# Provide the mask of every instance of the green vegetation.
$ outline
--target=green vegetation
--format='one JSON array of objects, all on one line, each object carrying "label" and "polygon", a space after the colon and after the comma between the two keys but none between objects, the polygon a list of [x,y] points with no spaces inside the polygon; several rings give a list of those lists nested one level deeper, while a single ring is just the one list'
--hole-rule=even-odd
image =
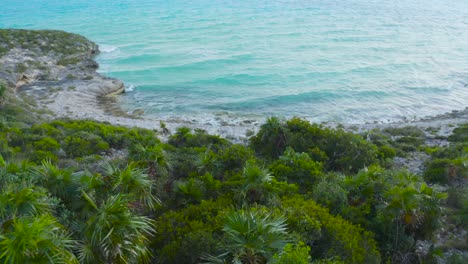
[{"label": "green vegetation", "polygon": [[379,156],[388,158],[392,158],[396,156],[396,155],[404,157],[410,152],[415,151],[424,144],[426,137],[425,133],[420,128],[412,126],[407,126],[405,127],[391,127],[380,130],[376,129],[368,132],[366,136],[373,143],[379,147]]},{"label": "green vegetation", "polygon": [[65,56],[73,55],[87,51],[89,46],[94,45],[92,42],[81,36],[61,31],[53,30],[33,30],[11,29],[0,29],[0,56],[2,56],[11,49],[16,48],[20,48],[28,50],[39,51],[42,53],[54,53],[58,55]]},{"label": "green vegetation", "polygon": [[2,82],[0,82],[0,107],[5,103],[8,92],[7,89],[8,89],[6,85]]},{"label": "green vegetation", "polygon": [[57,65],[66,66],[70,65],[74,65],[80,62],[80,59],[78,58],[72,57],[70,58],[61,58],[61,59],[57,61]]},{"label": "green vegetation", "polygon": [[[467,190],[456,183],[466,179],[466,124],[455,129],[449,147],[430,149],[431,158],[423,175],[414,175],[405,171],[389,169],[393,157],[424,146],[422,142],[413,143],[424,136],[416,129],[372,131],[365,135],[354,134],[340,129],[331,129],[295,118],[285,122],[271,117],[251,139],[249,146],[240,145],[202,131],[180,128],[164,143],[159,140],[157,131],[117,126],[92,121],[63,119],[45,122],[35,117],[31,108],[14,98],[3,103],[0,110],[0,263],[324,263],[419,263],[428,256],[419,256],[416,250],[416,240],[433,239],[445,206],[450,210],[450,222],[457,227],[466,228],[467,204]],[[461,257],[453,254],[452,263],[463,262]],[[449,249],[448,243],[432,252]],[[443,192],[437,183],[446,185],[447,192]],[[456,241],[450,241],[451,245],[464,245]]]}]

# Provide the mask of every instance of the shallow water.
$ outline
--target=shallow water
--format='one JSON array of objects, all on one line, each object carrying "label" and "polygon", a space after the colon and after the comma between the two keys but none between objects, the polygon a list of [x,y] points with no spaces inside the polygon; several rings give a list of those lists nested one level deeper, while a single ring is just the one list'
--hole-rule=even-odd
[{"label": "shallow water", "polygon": [[102,53],[98,58],[103,73],[123,80],[129,88],[122,104],[128,109],[143,108],[147,114],[173,119],[200,119],[206,121],[222,117],[246,119],[253,119],[272,115],[305,117],[314,121],[334,121],[348,123],[360,123],[368,121],[389,121],[433,115],[468,106],[468,1],[405,0],[393,1],[376,0],[306,1],[215,1],[211,0],[187,1],[102,0],[88,1],[26,0],[22,1],[2,0],[0,4],[0,27],[61,29],[81,34],[100,44]]}]

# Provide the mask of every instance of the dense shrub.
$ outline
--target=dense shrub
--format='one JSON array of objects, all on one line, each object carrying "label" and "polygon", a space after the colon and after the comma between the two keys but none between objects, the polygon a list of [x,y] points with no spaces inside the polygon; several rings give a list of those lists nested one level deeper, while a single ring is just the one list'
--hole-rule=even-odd
[{"label": "dense shrub", "polygon": [[302,242],[297,243],[296,245],[292,244],[288,244],[285,246],[283,251],[279,254],[275,254],[273,258],[272,263],[277,264],[306,264],[310,263],[311,258],[309,254],[309,253],[311,249]]},{"label": "dense shrub", "polygon": [[37,150],[45,151],[54,152],[58,151],[60,149],[60,145],[55,139],[51,138],[42,138],[41,140],[34,142],[33,143],[34,148]]},{"label": "dense shrub", "polygon": [[426,138],[426,134],[420,128],[412,126],[408,126],[404,127],[388,127],[382,130],[376,129],[370,131],[365,134],[368,139],[379,147],[379,155],[381,159],[386,158],[392,158],[396,155],[401,156],[406,156],[408,152],[417,151],[419,147],[423,145]]},{"label": "dense shrub", "polygon": [[462,143],[466,145],[468,141],[468,123],[467,123],[459,125],[457,128],[454,129],[452,133],[448,138],[450,141],[454,142],[458,142]]},{"label": "dense shrub", "polygon": [[452,161],[449,159],[435,159],[430,162],[427,167],[424,173],[424,178],[427,182],[434,183],[447,184],[449,181],[449,171],[453,171],[448,167],[452,166]]},{"label": "dense shrub", "polygon": [[82,131],[69,136],[64,139],[63,146],[64,151],[71,157],[80,157],[89,155],[94,154],[99,154],[109,149],[109,144],[103,140],[100,136],[86,132]]},{"label": "dense shrub", "polygon": [[325,259],[337,256],[346,263],[380,263],[380,255],[378,251],[376,243],[372,238],[372,234],[359,227],[348,222],[340,217],[329,214],[327,210],[321,207],[311,200],[305,200],[301,197],[283,198],[283,207],[286,214],[288,226],[295,231],[301,230],[300,234],[302,239],[310,245],[312,250],[311,254],[313,258]]},{"label": "dense shrub", "polygon": [[307,121],[299,118],[293,118],[285,123],[271,117],[261,128],[257,135],[251,138],[251,146],[260,154],[271,159],[275,159],[285,151],[286,147],[290,147],[299,152],[309,153],[311,157],[318,157],[318,161],[324,161],[325,169],[333,171],[352,172],[356,172],[365,167],[377,162],[377,147],[363,139],[361,136],[339,129],[331,129],[315,124],[311,124]]},{"label": "dense shrub", "polygon": [[307,153],[296,153],[292,148],[288,148],[282,156],[281,156],[270,166],[270,170],[273,174],[279,180],[297,184],[301,190],[306,191],[310,189],[320,178],[322,175],[322,167],[321,163],[313,161]]},{"label": "dense shrub", "polygon": [[199,129],[195,129],[195,133],[191,133],[191,129],[186,127],[177,128],[177,132],[170,137],[168,143],[176,147],[209,147],[215,150],[220,147],[230,144],[227,140],[222,138],[218,136],[207,134],[206,131]]},{"label": "dense shrub", "polygon": [[228,146],[221,149],[219,151],[215,157],[215,161],[217,169],[217,173],[218,175],[224,172],[229,171],[241,171],[245,163],[249,160],[254,159],[254,155],[253,151],[245,146],[237,144],[232,145]]},{"label": "dense shrub", "polygon": [[191,205],[184,209],[177,211],[168,211],[161,215],[157,220],[158,225],[156,231],[158,235],[152,240],[152,247],[155,248],[155,258],[164,263],[199,263],[203,256],[210,254],[214,255],[218,254],[217,250],[221,236],[222,210],[230,204],[223,201],[204,201],[199,205]]},{"label": "dense shrub", "polygon": [[421,177],[405,172],[386,171],[377,167],[370,167],[368,171],[363,171],[353,177],[348,177],[345,187],[348,192],[348,200],[349,206],[345,207],[342,213],[349,221],[358,224],[375,233],[380,248],[385,258],[391,258],[398,255],[402,252],[410,252],[414,250],[414,242],[420,238],[430,238],[438,226],[441,213],[440,205],[446,194],[440,192],[436,186],[430,187],[425,184]]},{"label": "dense shrub", "polygon": [[348,206],[348,191],[344,188],[345,177],[341,175],[337,174],[328,174],[320,179],[318,183],[313,187],[310,195],[312,199],[322,206],[329,209],[331,213],[336,214],[341,214]]},{"label": "dense shrub", "polygon": [[288,145],[288,135],[289,133],[288,128],[284,122],[275,117],[272,117],[267,120],[267,122],[261,126],[259,132],[254,136],[250,140],[250,144],[255,151],[259,154],[265,157],[270,158],[275,158],[281,155],[285,150]]},{"label": "dense shrub", "polygon": [[426,168],[424,175],[425,180],[431,183],[435,183],[455,185],[468,177],[467,161],[468,155],[468,138],[467,134],[468,126],[466,123],[454,129],[453,134],[448,138],[451,142],[450,146],[443,148],[437,148],[430,152],[432,158],[426,162]]},{"label": "dense shrub", "polygon": [[7,89],[6,85],[2,82],[0,82],[0,108],[3,105],[6,100],[7,94]]}]

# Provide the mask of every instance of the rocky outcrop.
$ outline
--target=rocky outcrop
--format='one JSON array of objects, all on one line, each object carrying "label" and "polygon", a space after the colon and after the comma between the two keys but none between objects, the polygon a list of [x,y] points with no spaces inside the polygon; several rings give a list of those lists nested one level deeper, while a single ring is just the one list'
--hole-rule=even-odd
[{"label": "rocky outcrop", "polygon": [[118,95],[125,91],[124,83],[116,79],[105,77],[96,72],[98,65],[94,60],[95,56],[99,53],[98,45],[81,36],[61,31],[47,30],[30,30],[0,29],[0,79],[7,83],[10,88],[16,92],[24,92],[36,97],[38,101],[43,101],[45,106],[60,114],[61,108],[67,108],[67,111],[79,111],[91,101],[96,101],[101,97]]}]

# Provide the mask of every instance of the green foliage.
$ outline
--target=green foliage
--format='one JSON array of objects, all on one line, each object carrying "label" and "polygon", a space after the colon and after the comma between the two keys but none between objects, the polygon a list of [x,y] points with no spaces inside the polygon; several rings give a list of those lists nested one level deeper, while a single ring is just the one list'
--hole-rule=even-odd
[{"label": "green foliage", "polygon": [[278,253],[274,255],[272,262],[272,263],[277,264],[306,264],[310,263],[311,258],[309,254],[310,250],[310,247],[306,245],[302,242],[297,243],[296,245],[292,244],[287,244],[284,248],[282,252],[278,254]]},{"label": "green foliage", "polygon": [[166,159],[166,154],[162,144],[144,146],[138,143],[139,144],[134,145],[130,148],[129,157],[133,159],[138,165],[148,169],[148,174],[154,177],[157,175],[159,175],[167,173],[167,169],[169,165]]},{"label": "green foliage", "polygon": [[50,215],[42,215],[37,217],[23,217],[13,219],[7,223],[3,223],[3,229],[0,233],[0,261],[3,263],[64,263],[79,263],[72,252],[73,241],[60,224]]},{"label": "green foliage", "polygon": [[8,90],[6,85],[2,82],[0,82],[0,107],[5,103],[7,95]]},{"label": "green foliage", "polygon": [[[108,124],[84,120],[64,120],[60,121],[54,121],[49,125],[59,130],[57,131],[67,135],[74,135],[75,133],[87,131],[89,133],[98,136],[108,143],[111,148],[122,148],[138,142],[144,146],[156,144],[160,142],[153,131],[144,129],[136,128],[129,129],[124,127],[108,125]],[[45,128],[40,127],[36,129],[45,129],[47,133],[53,133],[57,132],[51,129],[46,123]]]},{"label": "green foliage", "polygon": [[78,187],[76,183],[77,179],[75,175],[69,170],[63,170],[54,165],[49,161],[43,161],[41,166],[33,171],[37,178],[39,183],[44,187],[52,194],[57,197],[61,198],[63,201],[67,201],[71,202],[78,193]]},{"label": "green foliage", "polygon": [[304,152],[309,154],[313,158],[323,162],[327,170],[347,172],[356,172],[365,167],[377,162],[377,147],[374,145],[364,140],[361,136],[338,129],[337,130],[326,128],[316,124],[312,124],[299,118],[294,118],[284,123],[275,118],[270,118],[261,128],[257,135],[251,138],[251,146],[260,154],[271,159],[275,159],[284,152],[288,146],[298,152]]},{"label": "green foliage", "polygon": [[282,156],[272,164],[270,168],[271,172],[275,175],[277,179],[291,183],[297,184],[300,188],[302,190],[306,191],[310,188],[315,185],[322,175],[322,168],[321,163],[313,161],[307,153],[296,153],[292,148],[288,148]]},{"label": "green foliage", "polygon": [[82,232],[84,243],[80,245],[79,252],[79,258],[81,262],[86,263],[148,263],[150,259],[150,252],[146,246],[154,232],[154,226],[153,221],[146,217],[134,215],[129,208],[129,200],[123,195],[110,196],[107,200],[100,205],[95,202],[89,195],[83,193],[84,198],[93,209],[89,217],[84,224]]},{"label": "green foliage", "polygon": [[287,126],[276,117],[272,117],[267,120],[267,122],[261,126],[260,131],[256,135],[252,137],[250,142],[252,147],[255,151],[263,156],[270,158],[275,158],[282,154],[287,146],[288,132],[289,132]]},{"label": "green foliage", "polygon": [[344,210],[348,207],[348,191],[344,187],[345,177],[341,175],[333,174],[329,174],[324,177],[322,177],[318,183],[313,187],[311,195],[312,199],[322,206],[328,208],[332,214],[342,214]]},{"label": "green foliage", "polygon": [[449,141],[456,142],[464,143],[466,145],[468,141],[468,123],[467,123],[459,125],[457,128],[456,128],[453,130],[452,135],[451,134],[448,138]]},{"label": "green foliage", "polygon": [[254,210],[245,211],[243,210],[229,213],[224,220],[223,230],[225,239],[223,248],[227,251],[217,258],[234,263],[242,263],[249,264],[266,263],[272,259],[274,255],[281,251],[287,243],[287,232],[284,218],[280,217],[274,217],[270,214],[266,214],[260,211]]},{"label": "green foliage", "polygon": [[24,73],[26,72],[28,68],[25,64],[21,63],[18,63],[15,68],[15,71],[18,73]]},{"label": "green foliage", "polygon": [[60,145],[55,139],[51,138],[44,138],[40,140],[33,143],[34,148],[37,150],[45,151],[54,152],[58,151],[60,149]]},{"label": "green foliage", "polygon": [[222,138],[218,136],[212,135],[207,134],[206,131],[200,129],[196,129],[194,134],[192,133],[190,128],[185,127],[177,128],[177,132],[170,137],[168,143],[174,146],[179,148],[184,147],[207,147],[214,146],[212,147],[227,145],[229,144],[227,140]]},{"label": "green foliage", "polygon": [[424,178],[427,182],[434,183],[447,184],[451,177],[457,177],[455,164],[452,163],[452,160],[448,159],[435,159],[430,162],[427,167],[424,173]]},{"label": "green foliage", "polygon": [[353,225],[340,217],[329,214],[327,210],[321,207],[311,200],[305,200],[301,197],[292,197],[283,199],[283,208],[286,213],[287,223],[291,230],[299,231],[302,240],[309,245],[313,245],[311,254],[313,258],[325,259],[337,256],[347,263],[380,263],[380,255],[378,251],[376,243],[372,238],[372,234],[357,226]]},{"label": "green foliage", "polygon": [[273,176],[266,170],[257,165],[254,161],[248,161],[245,165],[242,173],[240,179],[241,183],[239,187],[235,189],[235,200],[241,205],[266,204],[272,204],[277,197],[277,193],[272,187]]},{"label": "green foliage", "polygon": [[468,257],[466,255],[460,254],[452,254],[447,260],[447,264],[462,264],[467,262],[468,261]]},{"label": "green foliage", "polygon": [[169,168],[169,172],[172,178],[175,180],[183,178],[187,178],[195,172],[199,170],[199,164],[198,160],[200,155],[199,150],[191,148],[179,148],[171,150],[168,154],[168,158],[170,161],[171,165]]},{"label": "green foliage", "polygon": [[378,154],[380,159],[384,161],[385,160],[394,158],[396,155],[397,154],[395,149],[387,145],[385,145],[378,148]]},{"label": "green foliage", "polygon": [[57,65],[65,66],[74,65],[80,62],[81,59],[80,58],[72,57],[64,57],[66,58],[61,58],[61,59],[57,61]]},{"label": "green foliage", "polygon": [[[28,262],[41,263],[43,255],[61,250],[53,255],[60,263],[112,263],[188,263],[237,261],[243,263],[375,263],[381,261],[403,261],[402,257],[415,256],[415,240],[430,239],[438,226],[445,196],[436,185],[427,185],[420,176],[398,171],[393,171],[374,165],[388,166],[396,153],[404,152],[402,146],[422,140],[423,136],[417,129],[402,129],[370,132],[364,137],[338,129],[331,129],[296,118],[287,121],[271,118],[251,140],[251,147],[235,144],[200,130],[180,129],[170,137],[168,145],[160,142],[155,131],[136,128],[129,128],[86,120],[58,120],[35,124],[29,108],[17,104],[14,97],[0,108],[0,248],[9,250],[9,262],[0,250],[0,263]],[[466,153],[464,126],[454,130],[450,146],[427,149],[431,156],[424,174],[427,181],[449,183],[448,221],[464,229],[466,221],[466,191],[462,184],[465,177]],[[14,247],[12,237],[17,235],[28,248]],[[25,226],[33,228],[31,234],[21,231]]]},{"label": "green foliage", "polygon": [[15,47],[24,49],[35,50],[47,53],[52,53],[63,55],[73,55],[87,52],[90,46],[94,44],[81,36],[61,31],[51,30],[33,30],[11,29],[0,29],[0,56],[7,52],[9,50]]},{"label": "green foliage", "polygon": [[116,168],[109,164],[107,168],[106,175],[113,177],[113,183],[112,190],[120,194],[124,194],[128,196],[127,198],[131,200],[135,199],[139,202],[145,204],[147,208],[151,209],[155,209],[160,202],[158,198],[153,194],[154,183],[147,174],[145,174],[143,170],[136,168],[131,164],[124,169]]},{"label": "green foliage", "polygon": [[388,127],[382,130],[376,129],[370,131],[365,134],[368,139],[379,147],[379,155],[381,160],[392,158],[396,155],[399,156],[406,156],[408,152],[416,151],[420,147],[424,144],[426,137],[425,133],[420,128],[412,126],[408,126],[404,127]]},{"label": "green foliage", "polygon": [[86,132],[82,131],[75,134],[68,136],[64,139],[63,148],[66,153],[71,157],[81,157],[94,154],[99,154],[109,149],[109,144],[103,140],[100,136]]},{"label": "green foliage", "polygon": [[442,200],[446,198],[446,194],[439,192],[436,186],[428,187],[420,177],[406,172],[398,172],[386,171],[378,167],[371,167],[368,171],[363,171],[357,175],[346,180],[346,186],[348,193],[349,206],[345,208],[342,214],[352,222],[358,224],[375,233],[384,257],[389,258],[399,256],[401,252],[410,252],[414,250],[414,241],[419,238],[430,238],[433,232],[438,226],[441,213],[440,205]]},{"label": "green foliage", "polygon": [[415,126],[407,126],[403,127],[387,127],[382,131],[392,136],[405,136],[417,138],[423,138],[425,137],[425,133],[419,128]]},{"label": "green foliage", "polygon": [[155,258],[164,263],[196,263],[200,262],[203,256],[207,254],[213,255],[217,254],[219,241],[221,239],[222,219],[222,210],[229,207],[230,203],[223,200],[212,201],[206,200],[197,205],[190,205],[183,209],[176,211],[167,211],[157,218],[157,234],[152,242],[154,248],[157,248]]},{"label": "green foliage", "polygon": [[450,146],[445,148],[439,148],[431,151],[431,159],[426,164],[426,169],[424,173],[424,178],[427,182],[445,184],[455,185],[468,177],[468,171],[467,167],[468,161],[468,155],[467,124],[463,124],[453,130],[453,134],[448,138],[452,142]]},{"label": "green foliage", "polygon": [[215,158],[215,162],[217,167],[217,173],[220,174],[227,171],[241,171],[244,165],[247,161],[255,158],[253,151],[245,146],[237,144],[234,144],[220,149]]},{"label": "green foliage", "polygon": [[314,264],[344,264],[345,262],[331,258],[332,259],[323,259],[311,262]]},{"label": "green foliage", "polygon": [[18,217],[25,216],[35,216],[52,212],[52,207],[46,189],[34,186],[19,186],[15,184],[7,184],[6,186],[2,186],[0,197],[0,218],[4,221]]}]

